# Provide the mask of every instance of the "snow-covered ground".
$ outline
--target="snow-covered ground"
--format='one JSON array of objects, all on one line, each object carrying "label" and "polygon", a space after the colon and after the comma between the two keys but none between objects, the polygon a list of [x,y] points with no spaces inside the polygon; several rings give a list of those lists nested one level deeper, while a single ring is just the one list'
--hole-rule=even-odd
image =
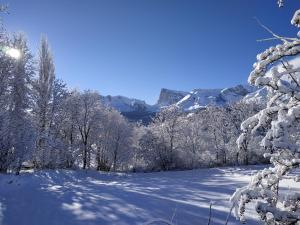
[{"label": "snow-covered ground", "polygon": [[[46,171],[31,173],[24,173],[19,176],[7,175],[0,175],[0,225],[75,225],[80,224],[84,225],[125,224],[142,224],[153,218],[160,218],[172,220],[174,224],[183,225],[206,224],[209,213],[209,203],[213,201],[212,224],[223,224],[230,207],[228,200],[236,188],[247,184],[255,170],[263,167],[253,166],[252,167],[224,168],[203,169],[188,171],[128,174],[106,173],[91,171],[70,171],[66,170]],[[247,224],[258,224],[254,210],[250,209]],[[281,184],[288,188],[296,188],[288,181]],[[231,218],[229,224],[239,224],[235,219]]]}]

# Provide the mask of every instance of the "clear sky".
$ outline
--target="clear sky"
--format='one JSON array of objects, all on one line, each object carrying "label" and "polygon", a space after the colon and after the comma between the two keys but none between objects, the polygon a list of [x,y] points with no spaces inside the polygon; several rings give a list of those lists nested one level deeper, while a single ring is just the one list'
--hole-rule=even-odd
[{"label": "clear sky", "polygon": [[4,23],[9,31],[24,31],[27,35],[31,47],[35,53],[42,33],[47,35],[54,54],[57,76],[67,82],[68,86],[83,89],[94,89],[105,95],[122,95],[142,99],[151,104],[157,100],[161,87],[187,91],[197,88],[217,88],[228,87],[246,82],[248,75],[255,60],[256,54],[272,43],[259,43],[255,40],[271,36],[257,24],[253,18],[255,16],[276,32],[288,36],[294,36],[298,30],[289,24],[294,11],[300,7],[300,0],[287,0],[284,8],[279,9],[275,0],[121,0],[1,0],[2,3],[8,3],[10,14],[4,16]]}]

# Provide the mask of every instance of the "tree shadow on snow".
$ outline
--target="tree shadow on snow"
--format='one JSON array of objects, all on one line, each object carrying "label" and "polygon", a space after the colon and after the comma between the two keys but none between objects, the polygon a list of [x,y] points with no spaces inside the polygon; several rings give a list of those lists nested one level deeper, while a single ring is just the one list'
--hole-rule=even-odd
[{"label": "tree shadow on snow", "polygon": [[[238,186],[246,185],[242,182],[231,181],[225,167],[225,171],[219,171],[215,169],[197,170],[182,172],[169,172],[138,174],[107,174],[94,171],[71,171],[63,170],[38,172],[34,174],[33,183],[19,189],[22,193],[22,199],[18,199],[21,195],[13,201],[9,201],[9,204],[21,204],[26,214],[22,216],[14,216],[15,211],[5,212],[4,225],[18,224],[29,225],[69,225],[85,224],[83,225],[110,224],[127,225],[142,224],[154,218],[172,219],[174,224],[182,225],[207,224],[210,202],[213,202],[212,224],[223,224],[230,208],[228,198]],[[247,224],[257,224],[257,221],[248,220]],[[233,217],[230,224],[239,224]],[[34,195],[30,194],[34,188]],[[11,205],[7,205],[8,210],[12,206]]]}]

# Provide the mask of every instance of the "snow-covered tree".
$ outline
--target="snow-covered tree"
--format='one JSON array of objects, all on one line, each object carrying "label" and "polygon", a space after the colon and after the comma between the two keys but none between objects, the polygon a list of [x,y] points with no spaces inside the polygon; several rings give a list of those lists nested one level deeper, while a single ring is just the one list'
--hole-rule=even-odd
[{"label": "snow-covered tree", "polygon": [[141,141],[142,139],[145,135],[147,131],[147,127],[145,126],[140,122],[137,122],[132,124],[132,140],[131,144],[132,154],[130,169],[133,171],[140,171],[145,169],[147,165],[146,164],[143,157],[141,145]]},{"label": "snow-covered tree", "polygon": [[153,132],[153,127],[147,127],[144,134],[140,137],[139,142],[139,150],[137,154],[139,159],[143,161],[145,165],[144,169],[148,169],[153,170],[161,169],[166,170],[168,165],[168,159],[167,148],[166,144],[163,139],[156,136],[157,133]]},{"label": "snow-covered tree", "polygon": [[[49,123],[48,134],[47,134],[49,142],[49,150],[51,151],[50,158],[48,161],[50,167],[62,167],[64,168],[73,166],[69,162],[73,161],[69,158],[68,149],[68,142],[65,142],[65,137],[63,131],[67,128],[67,124],[68,126],[70,119],[72,122],[72,117],[68,117],[67,113],[66,102],[70,94],[67,89],[66,84],[61,80],[55,79],[53,83],[52,96],[49,107],[49,119],[48,117]],[[72,151],[76,151],[73,148]]]},{"label": "snow-covered tree", "polygon": [[98,126],[98,130],[94,131],[93,138],[94,147],[96,154],[95,158],[97,170],[111,170],[115,171],[122,168],[122,167],[127,170],[129,166],[129,162],[133,155],[131,149],[132,138],[133,128],[131,124],[117,111],[113,109],[106,109],[102,108],[101,117]]},{"label": "snow-covered tree", "polygon": [[[280,191],[280,181],[288,174],[294,178],[295,182],[299,182],[300,180],[296,174],[292,173],[300,164],[300,152],[299,139],[295,138],[299,129],[300,113],[300,69],[289,63],[288,58],[300,54],[300,41],[298,32],[298,37],[292,38],[282,37],[275,34],[265,27],[273,35],[272,39],[276,39],[282,42],[277,45],[269,48],[257,56],[257,60],[251,73],[248,80],[251,84],[261,87],[267,87],[269,92],[269,100],[266,107],[256,114],[243,122],[241,126],[242,132],[237,142],[240,149],[251,137],[259,135],[262,136],[261,146],[266,150],[265,157],[269,158],[273,166],[257,173],[252,179],[248,186],[238,189],[232,197],[236,216],[243,222],[246,204],[254,200],[257,202],[256,209],[262,220],[267,224],[281,225],[286,224],[299,224],[300,218],[300,198],[299,193],[294,193],[290,191],[286,193]],[[291,22],[295,26],[300,27],[300,10],[296,10]],[[283,4],[283,1],[278,1],[279,5]]]},{"label": "snow-covered tree", "polygon": [[[8,113],[10,94],[10,86],[12,75],[12,69],[15,63],[15,59],[8,57],[5,51],[0,51],[0,171],[6,172],[8,168],[9,164],[8,160],[10,147],[9,146],[8,134],[9,118],[9,111]],[[0,39],[0,46],[10,46],[10,40],[6,34],[1,34]]]},{"label": "snow-covered tree", "polygon": [[89,91],[85,91],[81,93],[76,94],[73,99],[76,105],[76,111],[75,115],[76,125],[78,129],[80,136],[81,147],[82,157],[82,168],[85,169],[90,167],[91,159],[91,144],[92,146],[91,138],[94,132],[98,129],[99,123],[101,120],[101,108],[100,95],[96,92]]},{"label": "snow-covered tree", "polygon": [[110,131],[111,129],[110,137],[111,143],[110,141],[111,147],[112,165],[111,170],[116,171],[119,165],[125,164],[132,155],[130,151],[131,138],[132,134],[132,127],[120,113],[116,111],[112,111],[109,119],[110,119],[111,124]]},{"label": "snow-covered tree", "polygon": [[34,86],[35,90],[35,103],[34,112],[37,125],[37,139],[35,157],[34,161],[37,167],[43,167],[48,166],[48,160],[50,159],[49,136],[50,121],[52,117],[51,113],[52,113],[50,106],[52,99],[53,89],[53,85],[55,78],[55,70],[52,55],[46,38],[44,36],[41,40],[39,52],[38,63],[38,77],[36,81]]},{"label": "snow-covered tree", "polygon": [[214,144],[216,152],[215,151],[216,159],[216,163],[223,165],[227,164],[227,148],[226,146],[229,142],[232,135],[230,128],[230,125],[225,108],[217,107],[209,107],[206,111],[206,119],[209,121],[208,126],[208,130],[211,134],[212,136],[212,140]]},{"label": "snow-covered tree", "polygon": [[143,137],[142,145],[144,150],[144,153],[150,157],[152,156],[157,162],[160,169],[167,170],[171,169],[175,167],[177,145],[176,144],[176,139],[179,135],[180,123],[179,116],[180,118],[181,113],[180,109],[176,106],[171,106],[161,110],[156,116],[153,120],[153,122],[149,125],[147,135],[150,137]]},{"label": "snow-covered tree", "polygon": [[20,52],[20,57],[16,58],[11,72],[12,74],[10,86],[9,112],[8,119],[9,119],[8,134],[7,138],[8,138],[11,154],[12,168],[18,173],[21,167],[21,163],[25,160],[26,153],[27,155],[33,150],[33,144],[34,136],[30,116],[28,112],[30,108],[31,104],[31,89],[32,77],[34,73],[33,66],[32,56],[28,48],[26,39],[23,34],[18,34],[13,37],[12,43],[12,47],[16,49]]},{"label": "snow-covered tree", "polygon": [[75,162],[79,155],[79,132],[77,128],[77,113],[78,111],[77,106],[78,106],[77,102],[79,93],[77,91],[73,91],[70,93],[68,93],[64,100],[60,109],[60,113],[56,115],[54,120],[60,122],[58,127],[56,122],[55,124],[55,128],[60,135],[65,147],[63,152],[64,164],[65,168],[71,168],[75,166]]},{"label": "snow-covered tree", "polygon": [[241,101],[227,107],[226,112],[226,116],[228,121],[229,121],[231,133],[231,138],[230,142],[231,154],[235,156],[235,160],[237,165],[241,164],[248,165],[249,163],[258,162],[263,159],[263,155],[261,149],[258,144],[259,140],[256,138],[252,140],[249,140],[241,145],[239,149],[236,146],[236,140],[241,133],[240,128],[241,123],[248,118],[259,112],[263,107],[263,103],[258,102],[254,101],[247,102]]},{"label": "snow-covered tree", "polygon": [[206,122],[204,118],[205,110],[200,111],[195,113],[190,113],[186,115],[182,115],[179,119],[180,123],[179,135],[177,136],[176,140],[179,150],[178,154],[181,161],[181,167],[186,168],[197,168],[203,166],[208,166],[212,160],[206,153],[208,149],[212,150],[211,142],[209,141],[208,134],[206,128],[207,120]]}]

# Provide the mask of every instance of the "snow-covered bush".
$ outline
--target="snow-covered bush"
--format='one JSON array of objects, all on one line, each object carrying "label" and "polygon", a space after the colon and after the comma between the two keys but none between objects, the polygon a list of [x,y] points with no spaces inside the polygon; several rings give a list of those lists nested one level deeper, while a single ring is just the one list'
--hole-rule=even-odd
[{"label": "snow-covered bush", "polygon": [[[238,139],[237,143],[240,149],[253,137],[258,136],[262,137],[261,145],[265,150],[265,157],[269,158],[273,166],[256,174],[249,185],[236,190],[231,199],[234,205],[236,216],[242,221],[246,220],[244,216],[246,204],[254,200],[257,202],[256,210],[263,221],[267,224],[299,224],[300,218],[300,208],[299,193],[285,193],[280,190],[280,181],[288,174],[294,178],[295,182],[299,182],[298,176],[291,172],[300,167],[300,157],[299,141],[295,136],[299,137],[298,133],[300,117],[300,69],[288,62],[288,57],[297,56],[300,52],[300,39],[282,37],[274,34],[270,31],[274,38],[282,42],[282,43],[267,49],[257,56],[257,60],[251,73],[248,80],[250,84],[261,87],[267,87],[269,92],[269,99],[266,108],[244,121],[241,126],[242,133]],[[298,10],[293,17],[292,24],[298,27],[300,26],[300,11]],[[284,1],[277,1],[281,6]]]}]

